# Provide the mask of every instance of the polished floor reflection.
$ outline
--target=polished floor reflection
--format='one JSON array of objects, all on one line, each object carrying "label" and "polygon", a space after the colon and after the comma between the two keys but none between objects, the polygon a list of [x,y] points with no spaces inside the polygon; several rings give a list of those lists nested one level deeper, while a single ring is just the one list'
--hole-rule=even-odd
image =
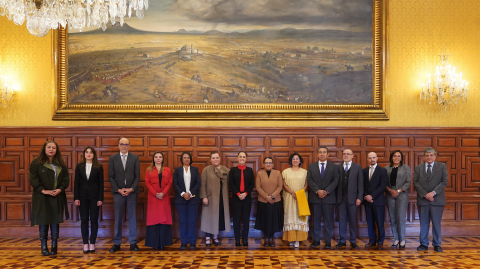
[{"label": "polished floor reflection", "polygon": [[[130,252],[127,244],[123,244],[119,252],[112,254],[108,252],[112,244],[112,239],[101,239],[97,241],[97,249],[95,254],[83,254],[83,245],[80,239],[60,238],[58,255],[45,257],[40,255],[40,241],[36,239],[27,239],[5,238],[0,239],[0,268],[423,268],[480,268],[480,238],[472,237],[458,237],[454,238],[444,238],[442,245],[444,252],[440,253],[434,252],[431,246],[427,252],[418,252],[415,248],[419,245],[418,238],[408,238],[406,250],[392,250],[388,239],[384,250],[367,250],[363,247],[369,239],[358,239],[359,249],[354,251],[349,246],[339,249],[324,250],[323,243],[319,249],[309,248],[310,243],[306,241],[301,243],[299,250],[277,239],[275,248],[261,246],[262,240],[258,239],[250,239],[248,248],[235,248],[233,239],[222,239],[222,246],[205,248],[205,240],[198,240],[197,250],[179,250],[180,242],[175,240],[173,245],[159,252],[144,246],[144,240],[140,240],[138,244],[141,250],[137,252]],[[332,241],[333,246],[337,243]]]}]

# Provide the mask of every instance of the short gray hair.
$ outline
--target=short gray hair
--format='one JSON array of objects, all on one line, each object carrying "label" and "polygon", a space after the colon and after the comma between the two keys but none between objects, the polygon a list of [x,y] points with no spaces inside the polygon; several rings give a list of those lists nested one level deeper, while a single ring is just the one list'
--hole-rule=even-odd
[{"label": "short gray hair", "polygon": [[424,155],[428,153],[432,153],[433,152],[435,156],[436,154],[436,152],[434,148],[430,147],[428,149],[427,147],[424,151]]}]

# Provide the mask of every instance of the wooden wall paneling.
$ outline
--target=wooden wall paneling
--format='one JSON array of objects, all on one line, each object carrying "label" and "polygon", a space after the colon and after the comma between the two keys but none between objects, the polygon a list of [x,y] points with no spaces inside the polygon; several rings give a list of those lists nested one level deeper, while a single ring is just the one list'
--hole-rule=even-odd
[{"label": "wooden wall paneling", "polygon": [[[305,162],[304,169],[309,163],[317,161],[317,149],[319,145],[327,146],[330,151],[329,161],[336,163],[342,162],[342,150],[349,147],[354,153],[354,161],[364,167],[368,166],[367,153],[374,150],[378,155],[380,165],[387,165],[390,153],[397,148],[403,151],[404,163],[409,165],[413,171],[414,167],[423,162],[423,150],[432,145],[437,151],[437,161],[446,163],[449,173],[449,182],[446,190],[447,202],[444,212],[442,231],[445,235],[480,235],[480,213],[478,192],[480,187],[480,128],[309,128],[240,128],[233,130],[229,128],[167,128],[89,127],[58,128],[53,133],[51,127],[14,128],[2,127],[0,133],[0,233],[19,232],[18,226],[27,228],[24,233],[34,237],[38,236],[38,229],[30,228],[31,188],[28,181],[29,165],[36,156],[46,140],[54,140],[59,144],[71,177],[70,187],[66,191],[72,218],[62,225],[62,236],[80,236],[80,219],[77,207],[73,205],[73,174],[76,165],[81,159],[83,149],[87,146],[94,146],[105,173],[105,201],[101,208],[99,236],[112,236],[114,219],[112,195],[108,177],[108,160],[110,156],[119,152],[118,139],[121,134],[129,138],[131,143],[131,152],[139,155],[141,163],[140,195],[137,215],[140,238],[145,235],[147,192],[144,181],[145,170],[148,166],[155,151],[160,149],[166,156],[166,165],[172,169],[181,165],[179,156],[184,150],[192,153],[194,161],[193,165],[199,167],[200,173],[209,163],[209,155],[211,151],[220,151],[223,165],[236,166],[236,156],[241,149],[249,154],[247,164],[256,172],[263,167],[263,157],[268,156],[273,157],[276,169],[282,170],[288,167],[288,156],[295,151],[301,154]],[[406,216],[407,222],[407,236],[418,236],[419,223],[416,205],[416,193],[412,184],[410,188],[410,201]],[[364,208],[360,206],[357,223],[360,236],[366,236],[366,226]],[[172,228],[175,237],[179,236],[178,217],[173,201],[175,194],[172,187],[170,195],[174,220]],[[261,236],[261,233],[253,229],[257,204],[255,191],[250,224],[252,237]],[[124,229],[128,231],[128,223],[125,216]],[[232,232],[222,234],[229,237],[234,236]],[[338,236],[338,223],[335,223],[335,231]],[[389,233],[389,221],[387,217],[386,228]],[[199,230],[198,235],[205,235]]]}]

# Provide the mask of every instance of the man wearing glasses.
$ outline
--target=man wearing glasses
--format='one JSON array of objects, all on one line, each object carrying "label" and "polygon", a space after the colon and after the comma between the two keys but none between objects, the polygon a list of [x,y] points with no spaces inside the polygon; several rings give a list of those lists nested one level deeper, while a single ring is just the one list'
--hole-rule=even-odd
[{"label": "man wearing glasses", "polygon": [[347,220],[349,225],[350,235],[350,244],[353,249],[357,249],[359,248],[356,242],[356,230],[357,208],[361,203],[363,199],[364,185],[362,168],[361,165],[357,164],[352,161],[354,155],[352,150],[346,148],[343,152],[343,162],[338,165],[340,173],[340,181],[336,190],[337,205],[339,218],[339,228],[340,238],[339,243],[335,246],[338,248],[346,246],[347,232]]},{"label": "man wearing glasses", "polygon": [[130,141],[124,137],[119,138],[119,146],[120,152],[114,155],[109,158],[109,179],[113,195],[115,218],[113,246],[110,250],[112,253],[120,250],[120,246],[122,239],[122,225],[125,206],[126,203],[129,226],[129,235],[130,251],[138,251],[139,249],[136,243],[136,211],[138,200],[138,196],[139,190],[138,186],[140,174],[139,169],[140,168],[139,157],[133,153],[129,153]]},{"label": "man wearing glasses", "polygon": [[327,162],[329,151],[325,146],[320,146],[317,151],[319,161],[309,165],[307,175],[307,181],[310,188],[309,197],[309,201],[313,206],[314,239],[314,240],[310,247],[317,247],[320,245],[321,229],[321,219],[323,214],[325,225],[325,249],[331,249],[331,240],[333,232],[333,208],[336,201],[336,195],[335,190],[339,181],[339,174],[337,165],[333,163]]}]

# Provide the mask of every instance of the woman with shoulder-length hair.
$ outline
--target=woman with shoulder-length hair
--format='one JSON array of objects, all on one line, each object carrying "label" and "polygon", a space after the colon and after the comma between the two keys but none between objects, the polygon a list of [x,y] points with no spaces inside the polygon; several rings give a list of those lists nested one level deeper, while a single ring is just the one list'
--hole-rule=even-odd
[{"label": "woman with shoulder-length hair", "polygon": [[[30,166],[29,182],[33,189],[32,199],[31,226],[39,225],[40,238],[41,242],[41,252],[44,256],[57,254],[57,250],[59,234],[59,224],[63,222],[63,214],[67,220],[69,216],[65,191],[69,185],[69,175],[68,170],[62,158],[59,147],[55,141],[46,141],[43,146],[38,157],[33,160]],[[51,248],[51,252],[49,252],[47,245],[48,229],[50,225],[52,243]]]},{"label": "woman with shoulder-length hair", "polygon": [[220,153],[216,152],[212,152],[210,155],[210,160],[211,164],[203,169],[201,176],[200,199],[201,197],[203,203],[202,207],[201,228],[202,231],[206,232],[206,247],[211,247],[211,238],[213,234],[213,243],[217,246],[222,245],[218,238],[218,233],[221,231],[231,232],[230,223],[229,203],[228,190],[228,179],[229,169],[221,164]]},{"label": "woman with shoulder-length hair", "polygon": [[303,160],[299,153],[294,152],[289,157],[289,164],[291,167],[286,169],[281,173],[284,181],[284,190],[283,194],[284,208],[284,227],[283,240],[292,242],[296,249],[299,247],[299,241],[303,241],[307,239],[309,227],[308,224],[308,217],[303,220],[299,218],[296,193],[295,192],[302,189],[306,190],[308,186],[307,181],[307,170],[301,168]]},{"label": "woman with shoulder-length hair", "polygon": [[280,171],[274,169],[274,163],[272,157],[265,157],[263,161],[264,165],[264,169],[257,172],[256,185],[256,189],[258,193],[258,206],[255,227],[255,229],[263,231],[264,237],[264,247],[275,247],[274,233],[282,231],[282,207],[280,194],[283,187],[283,180]]},{"label": "woman with shoulder-length hair", "polygon": [[390,155],[390,165],[385,167],[387,171],[388,179],[386,190],[386,199],[391,221],[391,228],[395,240],[391,247],[394,248],[405,249],[405,234],[406,222],[405,218],[409,200],[408,194],[408,190],[411,184],[411,171],[409,166],[403,163],[403,153],[399,150],[393,150]]},{"label": "woman with shoulder-length hair", "polygon": [[[102,205],[104,196],[104,173],[103,166],[99,164],[96,151],[93,147],[86,147],[83,152],[82,161],[78,163],[75,170],[74,193],[74,201],[76,206],[79,206],[81,221],[81,230],[84,246],[83,250],[84,254],[95,252],[95,244],[98,231],[98,225],[99,207]],[[90,246],[88,241],[89,233],[88,227],[89,218],[91,223]]]},{"label": "woman with shoulder-length hair", "polygon": [[146,233],[145,246],[151,247],[157,250],[161,250],[166,246],[172,245],[173,243],[171,227],[172,223],[172,216],[171,212],[169,191],[172,184],[172,175],[170,170],[168,167],[164,167],[164,156],[162,152],[158,151],[153,154],[152,161],[145,174],[145,182],[148,189],[147,226]]},{"label": "woman with shoulder-length hair", "polygon": [[[252,199],[251,198],[251,193],[255,185],[255,180],[253,170],[252,168],[246,166],[247,152],[241,151],[237,154],[238,166],[230,169],[229,176],[229,184],[233,194],[232,197],[232,210],[234,231],[236,247],[240,247],[240,237],[242,237],[242,242],[244,247],[248,247],[248,240],[250,216]],[[242,219],[243,228],[242,233],[240,230],[240,219]]]},{"label": "woman with shoulder-length hair", "polygon": [[179,215],[180,231],[181,244],[180,249],[182,250],[186,249],[188,243],[190,245],[190,249],[196,249],[197,233],[197,225],[198,209],[200,202],[199,190],[201,185],[201,181],[198,168],[191,166],[193,159],[191,154],[187,152],[183,152],[180,156],[182,166],[175,168],[173,179],[173,183],[176,193],[174,202]]}]

